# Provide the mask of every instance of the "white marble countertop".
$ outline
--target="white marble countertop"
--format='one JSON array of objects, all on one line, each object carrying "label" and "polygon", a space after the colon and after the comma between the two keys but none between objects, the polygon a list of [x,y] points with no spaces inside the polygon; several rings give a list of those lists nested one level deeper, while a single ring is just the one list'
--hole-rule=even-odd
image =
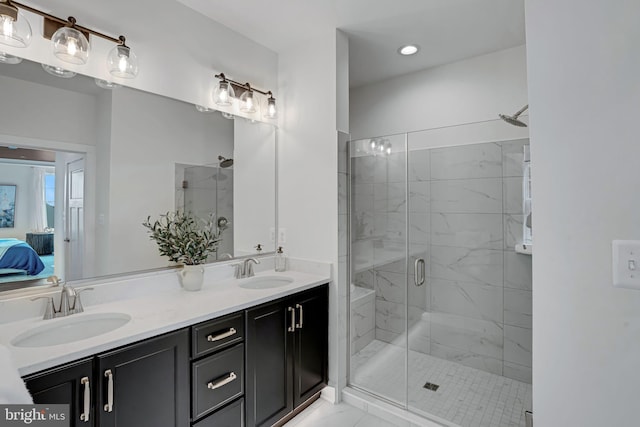
[{"label": "white marble countertop", "polygon": [[307,272],[295,271],[276,273],[271,270],[257,272],[255,276],[286,276],[294,280],[291,284],[271,289],[245,289],[238,286],[244,279],[221,278],[212,276],[208,279],[205,274],[205,283],[201,291],[193,292],[186,292],[178,286],[160,286],[157,292],[146,292],[146,296],[132,291],[132,298],[119,299],[91,305],[85,303],[85,312],[74,316],[98,313],[127,313],[132,319],[123,326],[107,333],[66,344],[34,348],[15,347],[11,343],[14,338],[30,329],[44,325],[52,325],[69,317],[47,320],[42,320],[42,315],[0,324],[0,344],[7,347],[21,376],[36,372],[85,357],[221,316],[276,299],[329,282],[330,274],[328,269],[317,268]]}]

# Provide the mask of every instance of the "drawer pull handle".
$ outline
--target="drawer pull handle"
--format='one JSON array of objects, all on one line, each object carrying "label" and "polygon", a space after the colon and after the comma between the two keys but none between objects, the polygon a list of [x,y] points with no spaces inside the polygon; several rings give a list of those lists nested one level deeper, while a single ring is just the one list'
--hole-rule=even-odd
[{"label": "drawer pull handle", "polygon": [[81,384],[84,385],[84,393],[83,412],[80,417],[81,421],[89,422],[90,418],[91,397],[90,390],[90,381],[88,377],[83,377],[81,380]]},{"label": "drawer pull handle", "polygon": [[112,412],[113,410],[113,375],[111,370],[106,370],[104,373],[104,377],[108,378],[107,393],[107,402],[104,406],[104,411],[108,412]]},{"label": "drawer pull handle", "polygon": [[291,321],[290,325],[287,329],[288,332],[294,332],[295,330],[295,309],[291,307],[288,307],[288,310],[291,315]]},{"label": "drawer pull handle", "polygon": [[299,311],[299,323],[295,324],[296,328],[301,329],[303,326],[303,308],[301,304],[296,304],[296,307]]},{"label": "drawer pull handle", "polygon": [[208,335],[207,340],[209,342],[213,342],[221,340],[234,335],[238,332],[237,331],[234,327],[228,329],[228,331],[218,335]]},{"label": "drawer pull handle", "polygon": [[234,381],[237,377],[237,376],[234,372],[230,372],[227,377],[216,382],[209,382],[207,385],[209,390],[214,390]]}]

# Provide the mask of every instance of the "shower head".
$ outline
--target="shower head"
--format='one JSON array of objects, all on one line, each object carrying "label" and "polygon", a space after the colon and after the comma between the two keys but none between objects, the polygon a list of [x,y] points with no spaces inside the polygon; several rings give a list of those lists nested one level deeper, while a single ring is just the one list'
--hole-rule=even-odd
[{"label": "shower head", "polygon": [[508,123],[512,125],[518,126],[521,127],[527,127],[527,124],[518,119],[518,118],[522,113],[528,109],[528,104],[521,109],[512,116],[505,115],[503,114],[499,114],[499,117]]},{"label": "shower head", "polygon": [[228,159],[220,155],[218,157],[219,162],[220,160],[219,166],[222,168],[227,168],[233,165],[234,160],[232,159]]}]

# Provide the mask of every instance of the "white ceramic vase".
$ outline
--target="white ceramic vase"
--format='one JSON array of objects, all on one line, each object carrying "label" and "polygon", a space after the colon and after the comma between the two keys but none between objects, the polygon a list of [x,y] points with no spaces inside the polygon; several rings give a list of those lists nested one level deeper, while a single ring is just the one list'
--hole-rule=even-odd
[{"label": "white ceramic vase", "polygon": [[183,288],[188,291],[197,291],[201,290],[203,284],[204,274],[204,269],[202,265],[184,265],[180,271],[178,272],[180,281]]}]

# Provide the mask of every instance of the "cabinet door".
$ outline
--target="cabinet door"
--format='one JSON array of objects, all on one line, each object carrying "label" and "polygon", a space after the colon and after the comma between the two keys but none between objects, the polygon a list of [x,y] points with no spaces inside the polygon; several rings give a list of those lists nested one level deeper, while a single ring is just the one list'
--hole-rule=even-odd
[{"label": "cabinet door", "polygon": [[94,411],[92,403],[94,399],[93,385],[93,370],[92,359],[85,359],[76,362],[29,376],[25,378],[26,385],[36,404],[70,404],[70,427],[94,427]]},{"label": "cabinet door", "polygon": [[298,406],[323,388],[327,384],[328,364],[328,288],[326,285],[295,296],[296,324],[295,342],[294,387],[294,408]]},{"label": "cabinet door", "polygon": [[[97,373],[100,383],[96,404],[100,427],[188,427],[190,422],[189,409],[190,390],[189,383],[189,331],[184,329],[97,356]],[[111,407],[108,408],[110,389],[112,393]]]},{"label": "cabinet door", "polygon": [[284,300],[251,309],[246,312],[246,391],[245,395],[246,405],[246,421],[248,427],[261,426],[270,426],[285,416],[293,410],[293,354],[292,349],[294,332],[289,329],[293,326],[291,300]]}]

